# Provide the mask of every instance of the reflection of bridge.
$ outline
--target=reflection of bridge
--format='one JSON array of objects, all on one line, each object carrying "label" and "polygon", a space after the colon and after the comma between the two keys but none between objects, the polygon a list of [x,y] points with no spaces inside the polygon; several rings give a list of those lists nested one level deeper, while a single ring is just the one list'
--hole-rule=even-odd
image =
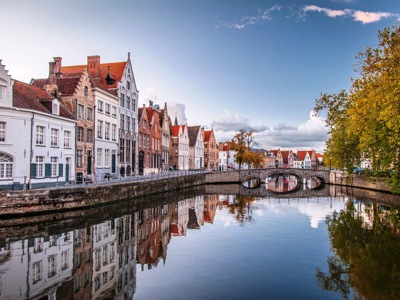
[{"label": "reflection of bridge", "polygon": [[246,181],[250,179],[258,178],[261,182],[265,182],[265,179],[272,176],[287,175],[292,175],[297,177],[301,183],[310,178],[314,177],[318,179],[321,183],[329,183],[329,175],[330,171],[322,170],[301,169],[297,168],[270,168],[268,169],[257,169],[243,170],[239,171],[240,181],[242,182]]},{"label": "reflection of bridge", "polygon": [[298,198],[321,197],[330,197],[329,186],[324,184],[318,189],[303,189],[307,186],[303,185],[299,185],[299,188],[289,192],[285,193],[281,193],[273,191],[267,189],[265,184],[261,184],[258,188],[249,189],[240,184],[228,184],[224,185],[205,185],[205,192],[208,194],[219,194],[236,195],[258,197],[285,198]]}]

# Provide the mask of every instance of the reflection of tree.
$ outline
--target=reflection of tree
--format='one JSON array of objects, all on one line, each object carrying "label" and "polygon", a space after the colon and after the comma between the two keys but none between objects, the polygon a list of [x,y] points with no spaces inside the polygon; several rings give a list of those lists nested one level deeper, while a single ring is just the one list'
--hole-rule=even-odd
[{"label": "reflection of tree", "polygon": [[254,220],[252,215],[252,211],[251,204],[254,200],[254,198],[249,196],[245,196],[237,195],[239,196],[235,196],[234,202],[229,205],[229,213],[234,214],[236,219],[240,225],[244,225],[244,223],[249,222],[251,223],[255,221]]},{"label": "reflection of tree", "polygon": [[400,299],[400,287],[399,283],[400,273],[400,256],[399,213],[398,209],[386,210],[380,210],[376,204],[366,207],[364,212],[357,211],[353,202],[349,202],[347,209],[327,218],[327,223],[332,247],[337,256],[328,258],[329,274],[325,274],[317,268],[316,275],[319,283],[324,290],[339,291],[344,298],[348,298],[350,285],[357,291],[359,298],[372,299]]}]

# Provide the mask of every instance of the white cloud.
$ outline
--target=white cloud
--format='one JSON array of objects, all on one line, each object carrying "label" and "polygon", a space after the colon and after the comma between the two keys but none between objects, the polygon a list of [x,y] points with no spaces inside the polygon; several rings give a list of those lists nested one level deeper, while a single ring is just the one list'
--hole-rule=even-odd
[{"label": "white cloud", "polygon": [[185,111],[185,105],[181,103],[173,102],[168,102],[168,113],[170,117],[173,124],[174,124],[175,118],[177,118],[178,124],[183,124],[188,121],[187,120],[187,119]]},{"label": "white cloud", "polygon": [[395,17],[399,18],[399,14],[395,14],[387,12],[368,12],[356,10],[348,9],[338,10],[334,10],[327,8],[320,7],[315,5],[308,5],[303,8],[304,15],[308,12],[316,12],[323,13],[332,18],[341,17],[352,17],[354,21],[362,22],[364,24],[372,23],[377,22],[384,18]]},{"label": "white cloud", "polygon": [[283,8],[279,5],[275,5],[270,8],[264,11],[259,12],[259,14],[255,16],[246,16],[240,19],[239,21],[235,22],[222,22],[218,25],[215,28],[224,27],[231,29],[242,29],[246,27],[247,26],[257,24],[261,24],[272,19],[272,15],[275,11],[279,11]]},{"label": "white cloud", "polygon": [[320,152],[324,150],[326,141],[328,137],[327,133],[327,129],[323,120],[312,112],[311,111],[308,120],[296,127],[281,123],[275,125],[271,127],[261,124],[255,125],[250,123],[248,119],[242,117],[238,114],[234,114],[226,110],[219,120],[211,122],[214,129],[216,136],[218,142],[230,141],[239,130],[243,129],[247,130],[251,128],[255,128],[255,139],[257,148],[271,149],[275,148],[308,149],[312,148]]}]

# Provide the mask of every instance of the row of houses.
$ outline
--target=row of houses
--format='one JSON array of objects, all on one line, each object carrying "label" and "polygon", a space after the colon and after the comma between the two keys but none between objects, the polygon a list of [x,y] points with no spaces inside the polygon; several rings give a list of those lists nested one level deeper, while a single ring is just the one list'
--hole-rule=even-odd
[{"label": "row of houses", "polygon": [[13,79],[0,61],[0,186],[14,189],[47,187],[72,183],[81,183],[86,180],[99,182],[108,179],[152,173],[174,169],[184,170],[193,169],[216,169],[218,164],[218,149],[213,130],[206,130],[200,126],[191,126],[171,122],[166,102],[163,108],[150,102],[148,107],[138,107],[139,92],[137,88],[129,52],[127,60],[122,62],[102,63],[99,56],[88,56],[86,65],[62,66],[62,57],[55,57],[49,64],[48,78],[32,79],[29,84]]}]

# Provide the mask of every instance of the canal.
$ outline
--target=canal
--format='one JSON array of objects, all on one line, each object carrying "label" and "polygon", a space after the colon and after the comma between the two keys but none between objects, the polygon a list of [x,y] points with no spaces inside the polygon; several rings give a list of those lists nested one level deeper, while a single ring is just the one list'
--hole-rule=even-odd
[{"label": "canal", "polygon": [[133,202],[129,201],[90,209],[4,220],[0,220],[0,299],[355,299],[400,299],[400,264],[399,209],[347,195],[334,196],[294,197],[282,194],[281,187],[291,186],[283,179],[272,183],[279,192],[273,197],[262,197],[214,193],[209,191],[232,189],[228,186],[200,187],[187,191],[178,191]]}]

